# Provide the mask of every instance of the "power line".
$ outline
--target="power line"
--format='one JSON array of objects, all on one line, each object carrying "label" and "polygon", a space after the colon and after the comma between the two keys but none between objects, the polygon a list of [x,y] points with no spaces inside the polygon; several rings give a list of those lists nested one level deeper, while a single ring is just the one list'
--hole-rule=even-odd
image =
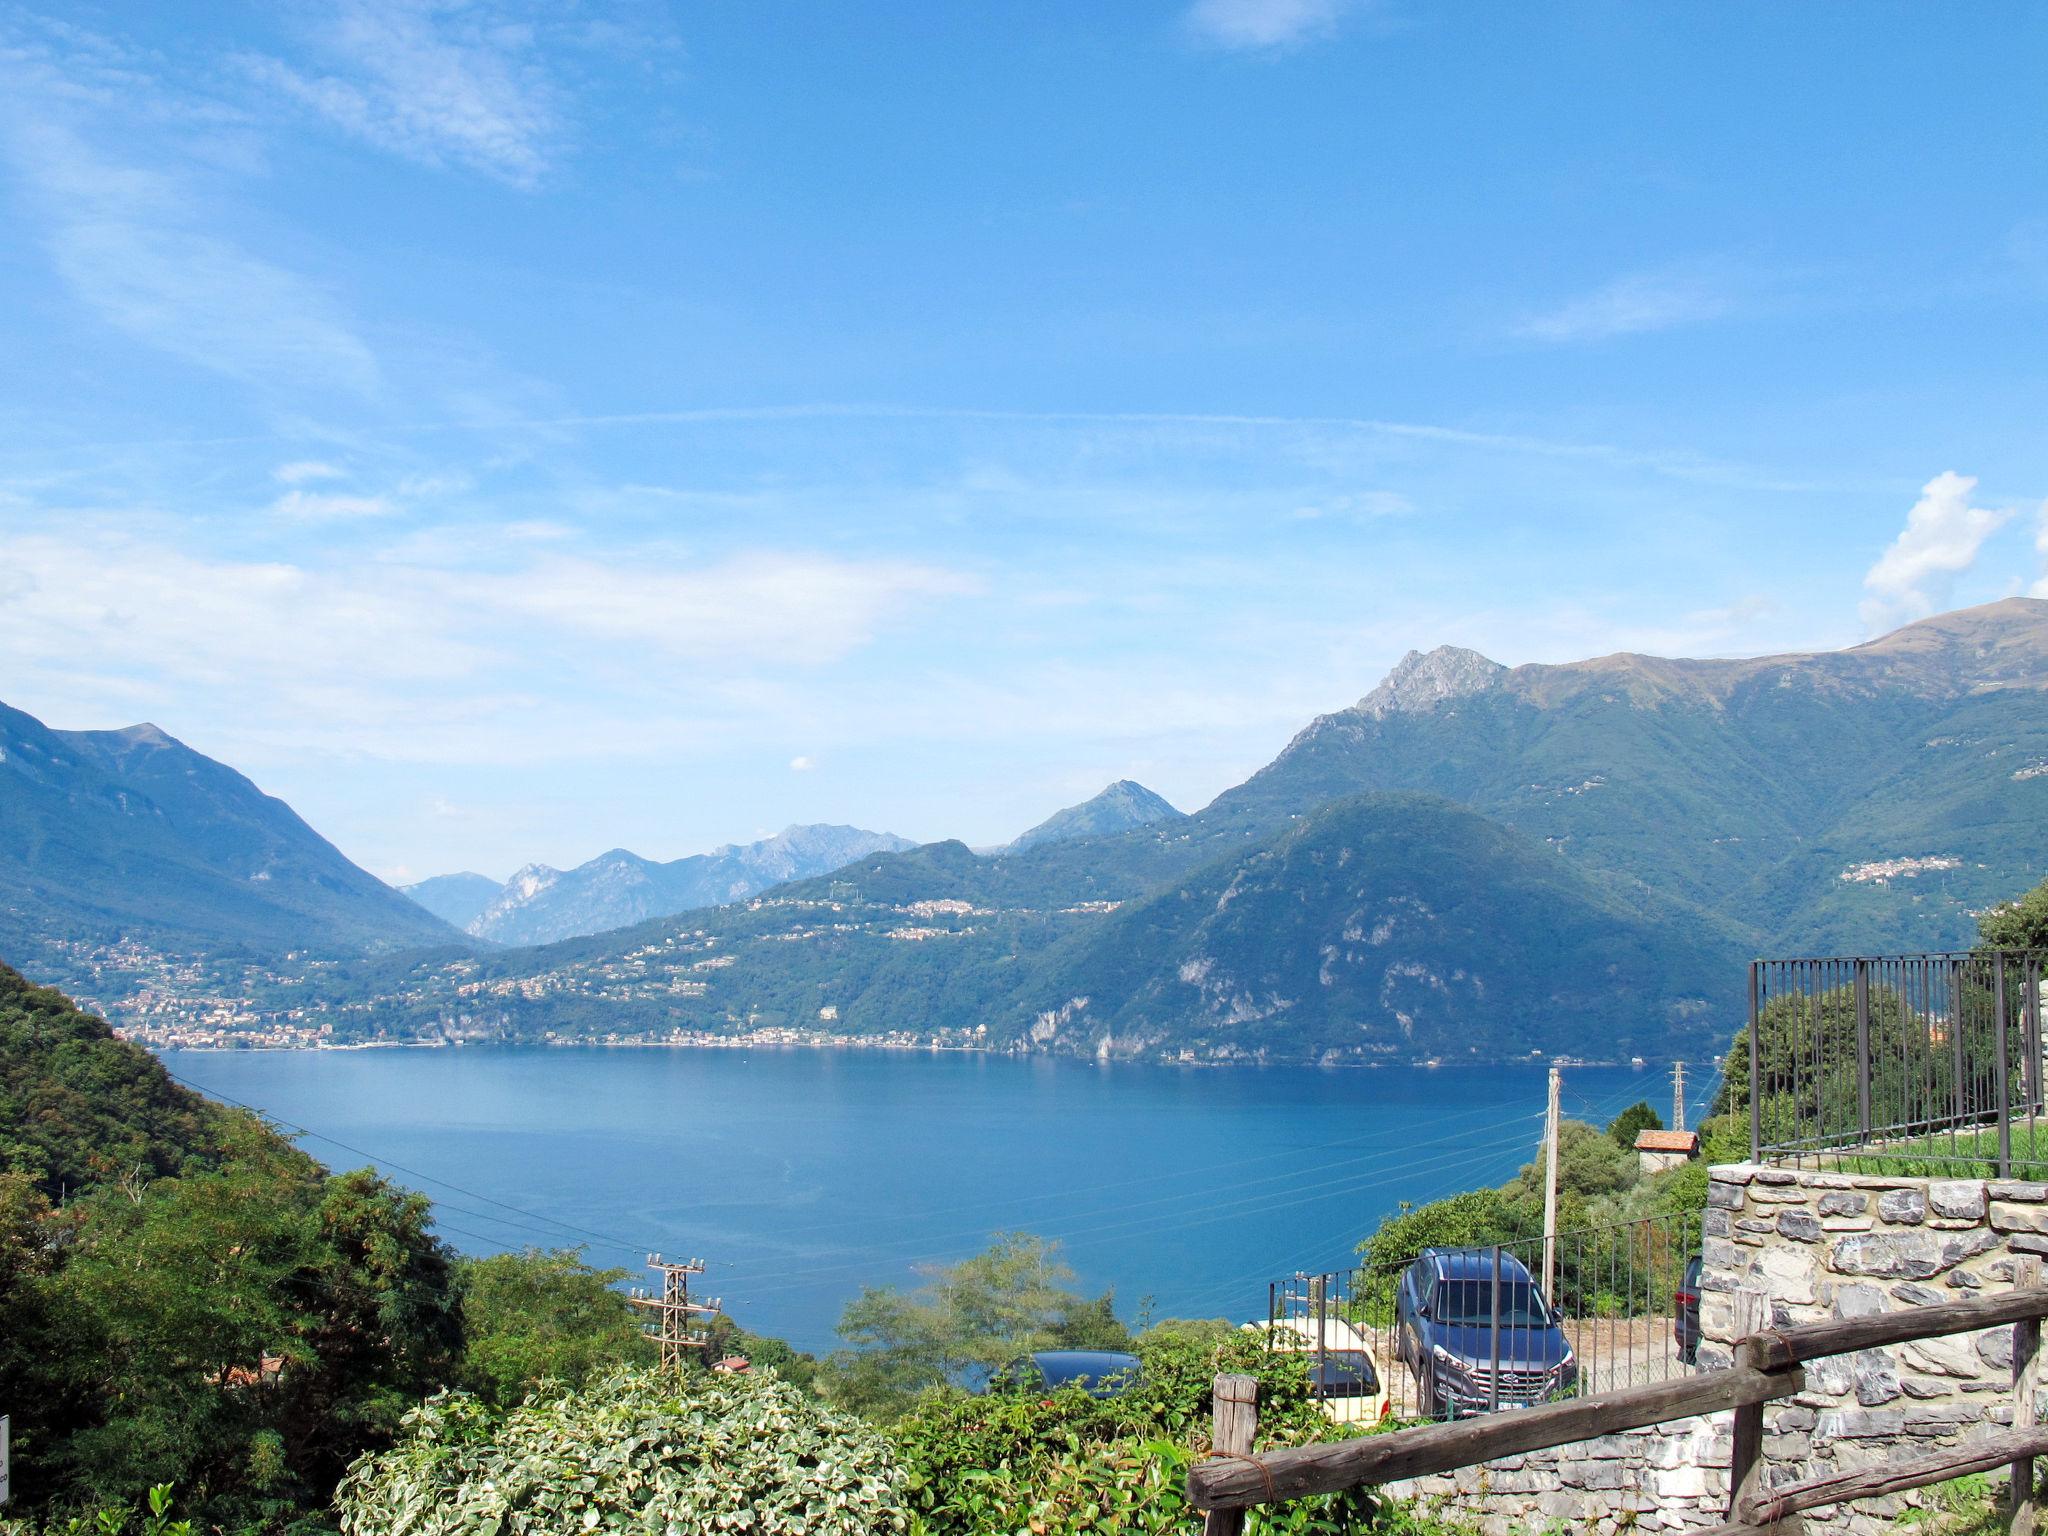
[{"label": "power line", "polygon": [[316,1139],[382,1166],[455,1192],[461,1195],[560,1227],[568,1231],[631,1251],[649,1251],[653,1245],[635,1242],[585,1228],[465,1188],[271,1114],[254,1106],[194,1083],[165,1069],[173,1079],[197,1092],[246,1110],[298,1134]]}]

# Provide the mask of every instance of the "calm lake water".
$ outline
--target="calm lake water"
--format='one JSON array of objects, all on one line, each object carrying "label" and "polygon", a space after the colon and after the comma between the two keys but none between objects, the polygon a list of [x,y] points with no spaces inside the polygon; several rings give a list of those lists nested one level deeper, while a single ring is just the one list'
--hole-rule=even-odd
[{"label": "calm lake water", "polygon": [[[1268,1280],[1296,1270],[1338,1267],[1387,1210],[1511,1177],[1540,1141],[1545,1082],[1542,1066],[1325,1071],[1309,1068],[1211,1070],[866,1050],[506,1048],[329,1052],[164,1052],[169,1069],[196,1087],[248,1104],[305,1131],[305,1148],[336,1169],[372,1164],[434,1197],[442,1235],[464,1251],[583,1244],[592,1263],[638,1267],[649,1249],[708,1260],[704,1287],[748,1326],[814,1350],[834,1348],[838,1313],[863,1285],[916,1284],[915,1265],[967,1256],[1000,1229],[1057,1237],[1085,1289],[1114,1288],[1126,1317],[1149,1295],[1156,1315],[1264,1316]],[[1565,1071],[1565,1114],[1603,1122],[1640,1097],[1669,1110],[1669,1078],[1659,1069],[1577,1068]]]}]

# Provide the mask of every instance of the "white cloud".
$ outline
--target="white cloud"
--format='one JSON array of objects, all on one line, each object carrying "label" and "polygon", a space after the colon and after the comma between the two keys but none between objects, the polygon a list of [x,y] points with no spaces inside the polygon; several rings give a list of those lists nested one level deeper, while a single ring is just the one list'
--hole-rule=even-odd
[{"label": "white cloud", "polygon": [[242,62],[254,77],[317,112],[353,136],[424,165],[468,167],[520,187],[533,185],[546,170],[560,123],[553,90],[539,64],[533,29],[486,6],[451,5],[430,0],[345,0],[314,36],[336,67],[335,73],[305,73],[276,58],[247,56]]},{"label": "white cloud", "polygon": [[1197,0],[1185,14],[1185,24],[1200,40],[1218,47],[1239,50],[1274,50],[1287,48],[1332,31],[1345,12],[1352,8],[1351,0]]},{"label": "white cloud", "polygon": [[1909,511],[1905,527],[1865,576],[1864,586],[1872,594],[1860,608],[1866,626],[1876,629],[1929,614],[1948,600],[1954,576],[1973,565],[1985,540],[2012,517],[2010,511],[1975,507],[1969,504],[1977,479],[1946,470],[1925,485],[1920,498]]},{"label": "white cloud", "polygon": [[1743,301],[1742,285],[1729,270],[1710,264],[1696,264],[1622,276],[1598,289],[1551,310],[1528,317],[1515,327],[1516,334],[1526,339],[1555,343],[1573,343],[1660,331],[1721,318],[1737,310]]},{"label": "white cloud", "polygon": [[[635,741],[672,744],[706,734],[706,719],[760,716],[775,672],[804,675],[857,649],[922,608],[975,590],[973,580],[934,566],[771,551],[690,564],[662,551],[622,551],[608,561],[537,559],[506,567],[337,556],[269,562],[201,555],[82,516],[36,533],[0,536],[0,569],[17,577],[0,590],[0,672],[21,687],[113,714],[193,700],[249,737],[271,732],[300,749],[425,761],[605,755]],[[475,560],[503,559],[502,552],[478,547]]]},{"label": "white cloud", "polygon": [[813,771],[817,766],[816,758],[806,755],[798,755],[790,760],[789,767],[792,772],[803,773]]},{"label": "white cloud", "polygon": [[328,463],[308,460],[288,463],[278,466],[272,473],[274,479],[283,484],[295,486],[316,480],[344,478],[344,471]]},{"label": "white cloud", "polygon": [[399,511],[398,505],[385,496],[314,492],[294,488],[271,504],[270,511],[277,516],[297,522],[324,522],[387,517]]},{"label": "white cloud", "polygon": [[367,395],[377,383],[377,361],[331,298],[317,286],[201,225],[204,200],[191,184],[168,172],[117,161],[99,154],[64,120],[63,91],[44,73],[24,70],[6,80],[15,90],[14,111],[0,110],[0,147],[42,217],[44,242],[55,270],[75,296],[114,328],[193,364],[249,382],[303,386],[309,382]]},{"label": "white cloud", "polygon": [[2039,511],[2035,543],[2036,551],[2042,562],[2043,574],[2031,590],[2030,595],[2039,598],[2048,598],[2048,501],[2044,501]]},{"label": "white cloud", "polygon": [[1313,504],[1306,504],[1295,509],[1293,516],[1301,520],[1316,520],[1331,517],[1367,520],[1411,515],[1416,509],[1414,502],[1406,496],[1391,491],[1375,490],[1322,498]]}]

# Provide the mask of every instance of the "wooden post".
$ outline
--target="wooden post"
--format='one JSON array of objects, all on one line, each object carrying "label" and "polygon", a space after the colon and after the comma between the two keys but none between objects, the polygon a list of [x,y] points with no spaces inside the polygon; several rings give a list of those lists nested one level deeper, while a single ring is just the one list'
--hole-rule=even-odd
[{"label": "wooden post", "polygon": [[[1763,1492],[1762,1442],[1764,1433],[1764,1402],[1739,1405],[1734,1411],[1727,1517],[1730,1522],[1747,1522],[1747,1504]],[[1768,1299],[1762,1291],[1746,1287],[1733,1293],[1737,1341],[1733,1362],[1738,1369],[1760,1368],[1750,1336],[1759,1333],[1768,1323]]]},{"label": "wooden post", "polygon": [[[1253,1376],[1241,1374],[1219,1374],[1213,1380],[1213,1424],[1211,1442],[1214,1451],[1245,1457],[1252,1453],[1257,1425],[1257,1382]],[[1240,1536],[1245,1524],[1245,1508],[1210,1509],[1205,1515],[1204,1536]]]},{"label": "wooden post", "polygon": [[[2040,1357],[2041,1323],[2037,1317],[2013,1323],[2012,1361],[2014,1398],[2012,1427],[2017,1431],[2032,1428],[2036,1423],[2036,1394],[2040,1381]],[[2034,1493],[2034,1463],[2032,1457],[2022,1457],[2011,1462],[2010,1536],[2034,1536],[2038,1519]],[[2040,1259],[2030,1256],[2015,1256],[2012,1261],[2015,1290],[2036,1289],[2042,1280]]]}]

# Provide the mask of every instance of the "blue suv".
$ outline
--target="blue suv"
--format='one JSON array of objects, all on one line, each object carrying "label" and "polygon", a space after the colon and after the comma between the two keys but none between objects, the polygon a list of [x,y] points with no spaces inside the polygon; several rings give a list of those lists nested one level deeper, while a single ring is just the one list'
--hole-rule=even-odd
[{"label": "blue suv", "polygon": [[1577,1361],[1555,1314],[1522,1261],[1504,1252],[1499,1254],[1498,1348],[1495,1342],[1495,1250],[1488,1248],[1426,1248],[1404,1272],[1396,1297],[1396,1353],[1417,1381],[1422,1410],[1430,1417],[1451,1417],[1498,1408],[1522,1407],[1569,1394],[1577,1383]]}]

